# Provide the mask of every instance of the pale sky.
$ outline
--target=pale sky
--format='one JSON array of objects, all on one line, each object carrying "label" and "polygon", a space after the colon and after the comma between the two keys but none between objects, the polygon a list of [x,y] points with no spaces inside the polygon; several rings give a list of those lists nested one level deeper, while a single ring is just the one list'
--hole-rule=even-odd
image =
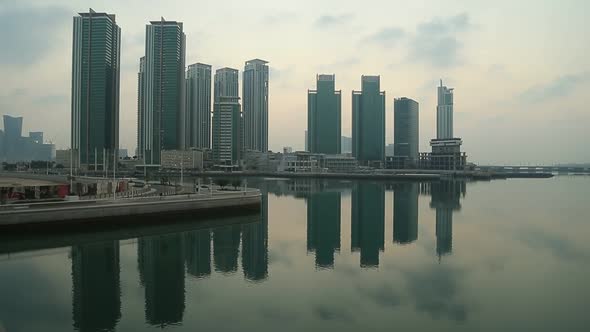
[{"label": "pale sky", "polygon": [[590,97],[587,92],[590,87],[590,27],[587,16],[590,11],[590,0],[512,0],[482,1],[466,0],[426,1],[369,0],[361,1],[305,0],[291,1],[269,0],[183,1],[125,0],[78,1],[56,0],[0,0],[0,29],[2,44],[0,51],[0,113],[24,117],[24,132],[39,130],[60,149],[69,147],[70,121],[72,17],[89,9],[114,14],[122,31],[121,62],[120,145],[133,153],[136,144],[137,76],[139,58],[144,54],[146,24],[161,17],[183,22],[187,40],[187,64],[201,62],[213,65],[214,69],[227,66],[243,70],[245,60],[260,58],[270,61],[269,148],[276,151],[285,146],[303,149],[307,119],[307,89],[314,89],[317,73],[335,73],[337,89],[342,90],[342,134],[351,135],[351,90],[360,88],[360,75],[381,75],[381,88],[386,91],[387,143],[393,143],[393,98],[405,96],[420,102],[420,151],[430,151],[429,140],[435,136],[436,88],[441,77],[447,86],[455,88],[455,136],[462,137],[470,161],[484,164],[590,162]]}]

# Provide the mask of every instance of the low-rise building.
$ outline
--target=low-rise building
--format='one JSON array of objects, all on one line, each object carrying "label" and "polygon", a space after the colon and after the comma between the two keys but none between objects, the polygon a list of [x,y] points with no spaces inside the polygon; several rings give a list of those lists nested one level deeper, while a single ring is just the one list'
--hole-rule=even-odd
[{"label": "low-rise building", "polygon": [[65,168],[70,168],[71,152],[72,151],[68,149],[66,150],[56,150],[56,159],[55,157],[56,166],[60,165],[64,167]]},{"label": "low-rise building", "polygon": [[319,155],[320,167],[325,171],[339,173],[346,173],[355,172],[358,168],[358,163],[355,157],[345,155]]},{"label": "low-rise building", "polygon": [[290,154],[283,154],[281,161],[278,168],[278,171],[283,172],[295,172],[299,173],[303,172],[312,173],[321,172],[319,165],[318,155],[307,152],[300,151]]},{"label": "low-rise building", "polygon": [[278,170],[283,154],[270,152],[262,152],[254,150],[248,150],[244,153],[244,157],[243,164],[244,170],[250,171],[263,172],[275,172]]},{"label": "low-rise building", "polygon": [[163,150],[161,153],[161,168],[166,169],[192,169],[203,170],[203,157],[204,151],[197,149],[190,150]]},{"label": "low-rise building", "polygon": [[452,138],[450,139],[432,139],[430,143],[432,149],[432,153],[420,153],[420,158],[418,164],[419,168],[424,169],[449,170],[464,170],[467,164],[467,157],[465,152],[461,152],[461,148],[462,142],[461,138]]}]

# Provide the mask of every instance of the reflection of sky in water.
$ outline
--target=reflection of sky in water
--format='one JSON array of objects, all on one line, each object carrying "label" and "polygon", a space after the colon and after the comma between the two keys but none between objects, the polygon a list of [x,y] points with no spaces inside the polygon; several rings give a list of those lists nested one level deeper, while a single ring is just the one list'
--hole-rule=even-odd
[{"label": "reflection of sky in water", "polygon": [[559,177],[547,180],[515,180],[486,183],[390,184],[364,182],[272,181],[262,188],[269,192],[261,216],[227,219],[222,226],[151,231],[138,239],[91,243],[74,238],[72,248],[54,248],[38,252],[2,254],[0,264],[0,331],[30,331],[107,330],[115,326],[117,331],[132,331],[155,327],[179,330],[236,331],[251,330],[282,331],[319,330],[358,331],[364,327],[373,330],[438,330],[449,331],[498,330],[523,331],[583,330],[588,322],[586,311],[589,305],[590,250],[587,197],[590,193],[589,178]]}]

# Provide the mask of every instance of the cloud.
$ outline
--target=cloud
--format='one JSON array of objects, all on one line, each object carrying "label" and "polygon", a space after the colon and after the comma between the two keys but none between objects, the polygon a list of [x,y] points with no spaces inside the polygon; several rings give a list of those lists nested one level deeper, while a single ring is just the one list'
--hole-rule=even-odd
[{"label": "cloud", "polygon": [[395,307],[401,304],[401,297],[393,288],[390,284],[382,284],[381,286],[368,288],[362,287],[358,287],[359,293],[365,296],[381,307]]},{"label": "cloud", "polygon": [[397,45],[405,36],[405,32],[403,29],[396,27],[388,27],[390,28],[385,28],[373,34],[368,36],[360,41],[363,43],[372,43],[380,45],[385,48],[390,48]]},{"label": "cloud", "polygon": [[415,33],[409,44],[410,53],[409,56],[414,61],[424,62],[436,67],[448,67],[456,65],[461,62],[460,51],[464,44],[459,40],[459,36],[468,31],[473,27],[467,14],[463,13],[449,18],[435,18],[428,22],[419,24]]},{"label": "cloud", "polygon": [[519,100],[535,103],[542,102],[555,98],[563,97],[568,95],[580,85],[590,82],[590,72],[586,72],[579,74],[571,74],[559,77],[545,84],[538,85],[530,88],[521,94]]},{"label": "cloud", "polygon": [[35,63],[42,59],[54,46],[51,36],[56,35],[59,30],[63,28],[66,24],[71,23],[71,13],[67,9],[60,7],[53,6],[44,8],[22,7],[5,7],[0,13],[0,29],[5,37],[3,40],[2,52],[0,52],[0,65],[27,65]]},{"label": "cloud", "polygon": [[528,230],[517,233],[517,238],[518,238],[531,248],[539,251],[544,250],[551,252],[556,257],[569,261],[578,262],[586,264],[590,261],[590,255],[580,248],[576,246],[576,244],[563,237],[540,230],[534,230],[526,229]]},{"label": "cloud", "polygon": [[269,25],[275,27],[278,25],[294,21],[298,19],[298,15],[296,13],[292,12],[278,12],[280,13],[275,13],[267,15],[263,17],[262,16],[261,23],[264,25]]},{"label": "cloud", "polygon": [[324,15],[318,18],[315,23],[315,26],[319,28],[326,28],[334,26],[342,25],[351,21],[354,15],[350,14],[342,14],[340,15]]},{"label": "cloud", "polygon": [[465,276],[465,271],[458,270],[444,265],[439,265],[423,270],[405,272],[407,282],[410,295],[415,301],[415,307],[417,311],[425,313],[436,319],[443,317],[459,322],[467,321],[468,315],[468,306],[461,300],[460,293],[461,278]]}]

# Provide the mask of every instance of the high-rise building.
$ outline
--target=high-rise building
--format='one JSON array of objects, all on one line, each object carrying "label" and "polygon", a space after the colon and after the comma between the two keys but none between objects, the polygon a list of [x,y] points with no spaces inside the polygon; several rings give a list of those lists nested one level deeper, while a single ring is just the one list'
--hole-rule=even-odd
[{"label": "high-rise building", "polygon": [[144,160],[145,147],[146,137],[145,132],[146,126],[144,122],[146,116],[145,101],[146,103],[144,92],[145,94],[145,55],[140,60],[138,76],[138,104],[137,127],[137,156],[139,159]]},{"label": "high-rise building", "polygon": [[399,157],[407,157],[414,161],[417,161],[419,157],[419,105],[415,100],[403,97],[394,100],[394,156]]},{"label": "high-rise building", "polygon": [[450,139],[454,138],[453,135],[453,88],[449,88],[443,85],[442,79],[438,88],[437,118],[437,139]]},{"label": "high-rise building", "polygon": [[186,134],[187,132],[186,143],[187,147],[194,148],[211,148],[211,132],[211,66],[207,64],[197,63],[188,66],[186,82]]},{"label": "high-rise building", "polygon": [[121,31],[115,20],[115,14],[98,13],[90,9],[88,13],[81,13],[73,19],[72,97],[71,104],[71,144],[75,152],[74,158],[75,168],[82,165],[101,164],[112,165],[111,161],[116,156],[119,143],[119,106],[120,62],[120,47]]},{"label": "high-rise building", "polygon": [[224,67],[226,68],[217,69],[215,73],[214,82],[214,102],[218,102],[220,99],[220,97],[239,97],[239,87],[238,70],[231,68]]},{"label": "high-rise building", "polygon": [[385,158],[385,92],[380,90],[380,76],[362,76],[361,81],[361,91],[352,91],[352,137],[353,141],[352,148],[353,156],[355,156],[359,162],[364,163],[375,161],[383,161]]},{"label": "high-rise building", "polygon": [[245,149],[266,152],[268,151],[268,111],[269,71],[268,62],[260,59],[255,59],[246,62],[243,77],[243,95],[242,93],[243,104]]},{"label": "high-rise building", "polygon": [[317,86],[316,90],[308,90],[308,128],[307,132],[308,136],[308,144],[309,152],[313,153],[336,154],[341,154],[341,91],[335,91],[335,75],[317,75]]},{"label": "high-rise building", "polygon": [[183,31],[183,23],[174,21],[167,21],[162,18],[160,21],[152,21],[146,27],[145,76],[143,98],[145,98],[145,109],[140,131],[144,136],[144,149],[143,156],[146,164],[160,164],[162,150],[177,150],[185,148],[185,52],[185,35]]},{"label": "high-rise building", "polygon": [[233,165],[241,160],[243,147],[243,121],[238,97],[220,97],[219,101],[215,102],[213,116],[212,153],[213,160],[219,163]]}]

